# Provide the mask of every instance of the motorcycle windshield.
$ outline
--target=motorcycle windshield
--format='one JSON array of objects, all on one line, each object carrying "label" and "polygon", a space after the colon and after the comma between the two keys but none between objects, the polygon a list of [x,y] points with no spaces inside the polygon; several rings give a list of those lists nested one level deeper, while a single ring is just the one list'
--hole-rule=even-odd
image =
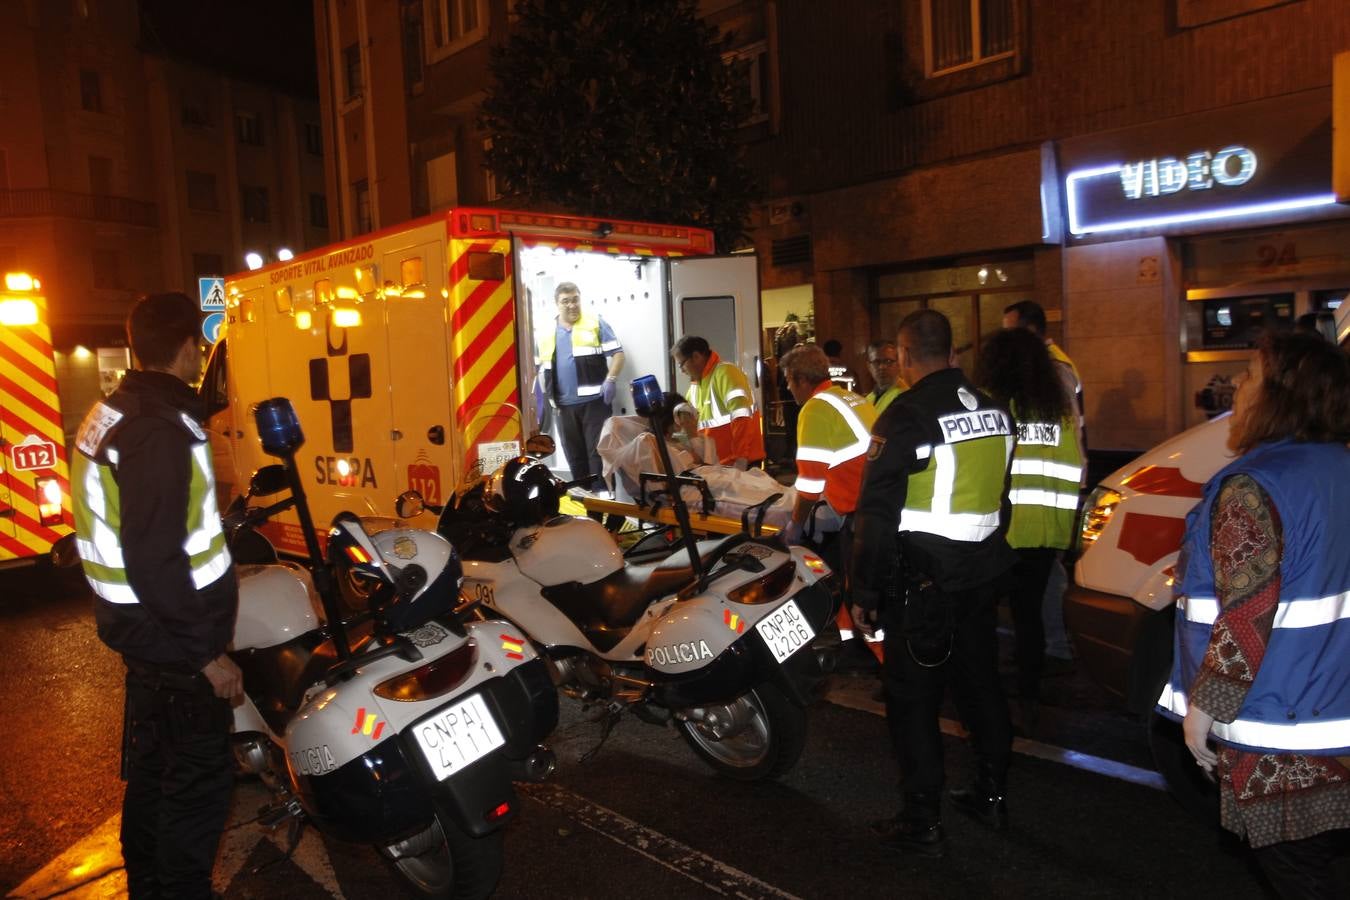
[{"label": "motorcycle windshield", "polygon": [[463,432],[463,474],[456,493],[462,494],[470,490],[485,478],[489,477],[508,461],[521,456],[523,435],[520,409],[513,404],[490,402],[474,408],[467,418],[468,423]]}]

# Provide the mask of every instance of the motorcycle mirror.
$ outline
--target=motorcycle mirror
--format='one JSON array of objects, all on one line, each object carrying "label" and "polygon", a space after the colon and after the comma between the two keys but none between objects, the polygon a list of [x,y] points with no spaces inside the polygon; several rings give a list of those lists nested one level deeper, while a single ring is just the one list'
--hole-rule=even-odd
[{"label": "motorcycle mirror", "polygon": [[408,490],[397,496],[395,509],[398,516],[405,519],[417,517],[425,510],[425,501],[417,490]]},{"label": "motorcycle mirror", "polygon": [[542,458],[552,455],[556,449],[556,443],[550,435],[537,433],[530,436],[525,443],[525,453],[536,458]]},{"label": "motorcycle mirror", "polygon": [[255,471],[251,477],[249,489],[249,496],[268,496],[287,489],[289,484],[285,467],[279,464],[269,464]]}]

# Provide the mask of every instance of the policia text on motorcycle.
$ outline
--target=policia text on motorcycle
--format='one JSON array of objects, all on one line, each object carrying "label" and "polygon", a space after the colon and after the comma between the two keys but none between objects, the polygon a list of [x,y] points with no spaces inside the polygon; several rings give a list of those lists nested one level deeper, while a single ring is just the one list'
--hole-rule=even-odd
[{"label": "policia text on motorcycle", "polygon": [[233,781],[228,740],[231,715],[228,700],[242,691],[240,671],[224,652],[233,632],[238,602],[237,583],[218,512],[210,451],[189,382],[197,379],[202,362],[197,339],[201,314],[184,294],[149,295],[138,302],[127,321],[130,344],[140,367],[128,373],[117,390],[90,410],[78,431],[72,479],[77,539],[85,573],[97,597],[95,611],[99,638],[123,656],[127,667],[123,751],[124,797],[121,837],[130,897],[209,898],[212,864],[225,820]]},{"label": "policia text on motorcycle", "polygon": [[[885,628],[884,689],[888,723],[901,770],[903,799],[899,814],[872,826],[893,849],[941,857],[947,848],[939,810],[944,777],[938,709],[949,677],[971,730],[979,767],[975,784],[949,794],[954,805],[996,830],[1006,826],[1004,787],[1011,751],[1011,725],[997,670],[996,616],[997,582],[1015,561],[1006,539],[1006,478],[1014,443],[1012,416],[979,391],[954,364],[950,322],[935,310],[919,310],[902,320],[896,342],[902,376],[912,387],[894,399],[875,424],[856,513],[852,584],[855,622],[861,627],[878,615]],[[898,554],[901,578],[893,581]]]}]

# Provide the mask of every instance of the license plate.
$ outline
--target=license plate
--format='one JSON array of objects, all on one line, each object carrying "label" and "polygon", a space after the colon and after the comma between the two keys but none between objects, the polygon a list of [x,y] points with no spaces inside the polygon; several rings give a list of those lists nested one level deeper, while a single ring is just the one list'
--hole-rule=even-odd
[{"label": "license plate", "polygon": [[756,628],[774,656],[777,662],[781,663],[808,643],[815,636],[815,632],[802,613],[794,599],[790,599],[780,607],[756,624]]},{"label": "license plate", "polygon": [[473,695],[418,723],[413,730],[414,737],[438,780],[443,780],[465,768],[506,742],[481,695]]}]

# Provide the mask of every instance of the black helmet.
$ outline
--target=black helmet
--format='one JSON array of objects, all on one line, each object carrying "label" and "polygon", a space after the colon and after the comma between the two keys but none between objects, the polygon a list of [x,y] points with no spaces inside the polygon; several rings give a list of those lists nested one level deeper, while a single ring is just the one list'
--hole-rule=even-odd
[{"label": "black helmet", "polygon": [[492,476],[488,499],[492,509],[507,514],[514,525],[523,526],[540,524],[558,515],[560,498],[553,476],[545,465],[528,457],[519,457],[508,462]]}]

